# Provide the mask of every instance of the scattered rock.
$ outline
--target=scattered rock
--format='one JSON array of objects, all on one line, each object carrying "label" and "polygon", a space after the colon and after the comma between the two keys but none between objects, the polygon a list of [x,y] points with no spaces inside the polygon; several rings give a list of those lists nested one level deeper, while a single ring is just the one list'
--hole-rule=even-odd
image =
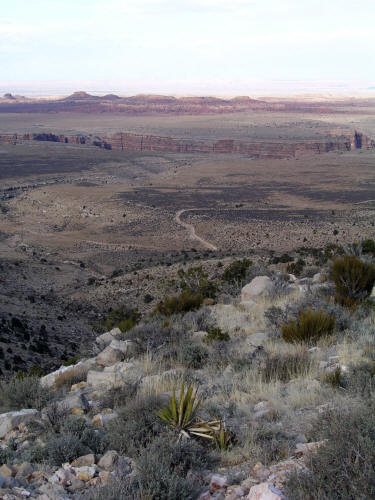
[{"label": "scattered rock", "polygon": [[5,464],[3,464],[0,468],[0,475],[5,478],[6,477],[13,477],[15,474],[15,472],[13,468],[12,467]]},{"label": "scattered rock", "polygon": [[254,486],[251,488],[249,493],[246,500],[276,500],[285,499],[285,498],[280,491],[265,482]]},{"label": "scattered rock", "polygon": [[39,416],[39,412],[35,409],[22,409],[24,410],[10,412],[6,413],[0,414],[0,438],[2,438],[9,432],[15,429],[22,424],[25,424]]},{"label": "scattered rock", "polygon": [[73,467],[77,467],[90,466],[94,464],[95,464],[95,456],[92,454],[89,454],[79,457],[72,462],[71,464]]},{"label": "scattered rock", "polygon": [[213,475],[210,482],[209,488],[211,492],[222,489],[226,489],[228,486],[228,481],[226,477],[224,476],[217,475]]}]

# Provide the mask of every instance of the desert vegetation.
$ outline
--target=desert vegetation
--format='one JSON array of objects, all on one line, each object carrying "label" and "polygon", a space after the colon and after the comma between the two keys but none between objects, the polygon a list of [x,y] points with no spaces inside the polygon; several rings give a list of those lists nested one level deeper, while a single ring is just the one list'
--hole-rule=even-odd
[{"label": "desert vegetation", "polygon": [[[222,498],[250,498],[261,487],[292,499],[372,498],[374,494],[373,398],[375,369],[374,284],[372,247],[368,240],[355,255],[339,250],[325,249],[309,254],[304,252],[304,263],[297,277],[265,258],[242,258],[225,265],[215,265],[215,275],[203,264],[181,268],[169,289],[176,293],[167,295],[143,314],[130,307],[112,308],[103,319],[89,358],[83,354],[66,362],[57,372],[45,375],[35,370],[2,380],[0,398],[1,462],[0,475],[8,471],[1,488],[11,491],[15,484],[37,499],[44,491],[79,499],[174,499],[215,498],[220,493]],[[281,265],[299,260],[280,255]]]}]

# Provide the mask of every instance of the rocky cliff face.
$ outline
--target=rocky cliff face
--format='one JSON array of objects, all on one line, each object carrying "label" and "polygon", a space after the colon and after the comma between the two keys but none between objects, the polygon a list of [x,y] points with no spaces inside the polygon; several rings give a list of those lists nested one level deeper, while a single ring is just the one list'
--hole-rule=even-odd
[{"label": "rocky cliff face", "polygon": [[141,135],[129,133],[119,133],[105,137],[78,135],[58,135],[53,133],[23,134],[0,134],[0,144],[18,144],[28,140],[37,141],[59,142],[73,144],[86,144],[109,150],[117,150],[131,152],[158,152],[218,154],[239,154],[248,155],[258,158],[290,158],[313,154],[319,154],[334,151],[349,151],[355,149],[375,148],[375,141],[362,133],[357,131],[350,132],[346,131],[332,131],[328,138],[317,141],[278,141],[241,141],[230,139],[213,141],[207,140],[182,139],[178,138],[148,135]]}]

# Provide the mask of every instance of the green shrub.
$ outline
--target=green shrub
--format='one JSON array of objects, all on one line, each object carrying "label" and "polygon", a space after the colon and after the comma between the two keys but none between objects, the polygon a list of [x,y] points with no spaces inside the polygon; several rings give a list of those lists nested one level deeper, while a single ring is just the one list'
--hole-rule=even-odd
[{"label": "green shrub", "polygon": [[232,262],[231,264],[226,267],[223,273],[222,277],[223,281],[229,282],[230,283],[234,283],[238,282],[242,283],[246,278],[247,272],[251,265],[252,265],[252,261],[248,259],[244,258],[244,259]]},{"label": "green shrub", "polygon": [[33,408],[40,409],[47,404],[50,398],[50,395],[47,389],[41,387],[39,377],[24,377],[15,377],[8,381],[2,381],[0,384],[0,397],[1,407],[10,410],[17,410],[25,408]]},{"label": "green shrub", "polygon": [[295,262],[289,263],[287,267],[287,272],[293,274],[297,276],[300,276],[303,270],[306,263],[302,258],[300,258]]},{"label": "green shrub", "polygon": [[198,344],[192,343],[182,343],[180,346],[178,356],[181,363],[188,368],[199,369],[207,361],[209,354],[206,348]]},{"label": "green shrub", "polygon": [[220,327],[210,327],[209,329],[208,327],[207,335],[203,338],[203,342],[207,344],[211,344],[212,342],[219,341],[219,342],[224,341],[228,341],[230,340],[230,336],[227,332],[223,332]]},{"label": "green shrub", "polygon": [[355,256],[351,255],[339,258],[334,261],[330,270],[330,279],[335,283],[336,291],[336,300],[344,305],[352,306],[357,304],[370,295],[375,282],[375,265],[364,262]]},{"label": "green shrub", "polygon": [[280,256],[281,257],[276,256],[272,258],[271,263],[271,264],[288,263],[293,261],[294,259],[289,254],[285,253]]},{"label": "green shrub", "polygon": [[109,311],[105,320],[102,326],[105,326],[106,330],[110,330],[116,327],[120,329],[123,333],[129,330],[135,326],[140,320],[141,316],[137,309],[130,309],[125,306],[120,307]]},{"label": "green shrub", "polygon": [[71,357],[63,361],[63,366],[71,366],[77,364],[79,360],[79,355],[75,355],[77,356]]},{"label": "green shrub", "polygon": [[180,295],[171,297],[167,297],[156,306],[154,310],[154,314],[161,314],[167,317],[176,314],[184,313],[196,310],[200,308],[203,302],[204,298],[201,294],[197,293],[198,294],[193,293],[188,289],[183,291]]},{"label": "green shrub", "polygon": [[186,271],[182,269],[178,270],[178,275],[181,280],[180,286],[183,290],[187,290],[191,292],[191,294],[199,294],[206,298],[215,298],[218,290],[217,285],[213,281],[208,279],[208,275],[203,269],[202,265],[200,266],[195,266],[191,267]]},{"label": "green shrub", "polygon": [[367,239],[362,242],[362,252],[368,254],[372,254],[374,257],[375,255],[375,241],[371,239]]},{"label": "green shrub", "polygon": [[310,343],[319,340],[321,337],[329,335],[334,332],[336,321],[334,317],[328,315],[322,311],[313,311],[309,309],[300,312],[296,320],[286,323],[282,326],[281,333],[283,340],[290,343],[301,342],[305,342]]},{"label": "green shrub", "polygon": [[318,453],[311,456],[307,463],[310,474],[303,472],[291,474],[285,485],[284,493],[289,500],[317,499],[321,500],[366,499],[375,498],[375,413],[373,407],[353,406],[351,408],[328,413],[322,416],[317,423],[314,440],[327,439],[326,443],[320,447]]}]

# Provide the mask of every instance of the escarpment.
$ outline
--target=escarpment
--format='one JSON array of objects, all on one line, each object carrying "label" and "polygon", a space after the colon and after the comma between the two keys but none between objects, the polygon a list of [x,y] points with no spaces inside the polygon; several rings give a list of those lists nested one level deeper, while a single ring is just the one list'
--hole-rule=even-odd
[{"label": "escarpment", "polygon": [[343,131],[338,130],[330,132],[328,136],[319,140],[277,141],[268,140],[264,141],[255,140],[247,141],[231,139],[211,140],[186,139],[163,136],[133,134],[135,133],[120,132],[110,136],[79,135],[69,135],[57,134],[50,132],[46,133],[0,134],[0,144],[11,144],[16,145],[26,141],[42,141],[95,146],[102,149],[130,152],[188,153],[213,154],[233,154],[248,155],[257,158],[290,158],[333,151],[340,151],[344,152],[359,149],[370,149],[375,147],[375,140],[358,131]]}]

